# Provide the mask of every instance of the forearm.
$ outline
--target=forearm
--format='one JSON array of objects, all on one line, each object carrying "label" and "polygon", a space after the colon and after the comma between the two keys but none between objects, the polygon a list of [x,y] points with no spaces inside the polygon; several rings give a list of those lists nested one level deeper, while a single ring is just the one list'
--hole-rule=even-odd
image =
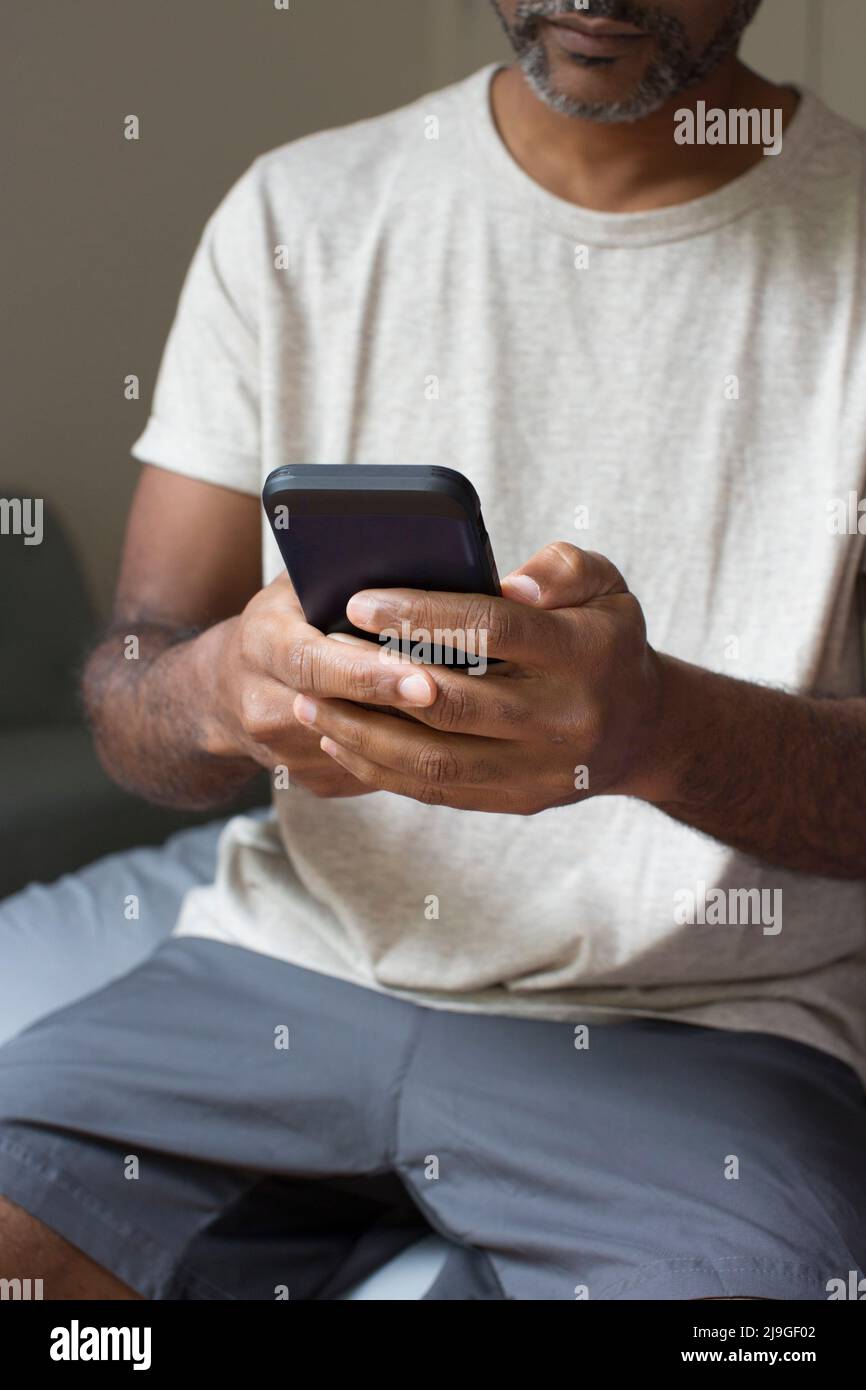
[{"label": "forearm", "polygon": [[866,783],[866,700],[800,697],[716,674],[661,656],[661,709],[648,782],[640,794],[672,817],[761,860],[795,870],[843,878],[866,878],[866,815],[863,808]]},{"label": "forearm", "polygon": [[[208,751],[224,623],[199,634],[184,633],[170,627],[138,623],[129,628],[115,627],[91,655],[84,673],[83,694],[99,757],[111,777],[127,790],[156,803],[181,809],[206,810],[225,805],[261,771],[250,757],[215,756]],[[127,656],[127,638],[132,631],[138,639],[137,656]]]}]

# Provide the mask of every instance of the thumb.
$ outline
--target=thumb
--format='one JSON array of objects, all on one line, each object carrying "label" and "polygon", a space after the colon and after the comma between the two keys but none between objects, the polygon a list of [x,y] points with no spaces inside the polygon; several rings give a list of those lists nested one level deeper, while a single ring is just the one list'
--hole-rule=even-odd
[{"label": "thumb", "polygon": [[566,542],[558,541],[547,545],[526,563],[501,581],[503,596],[515,601],[547,609],[581,606],[593,599],[612,594],[628,592],[627,585],[616,567],[601,554],[580,549]]}]

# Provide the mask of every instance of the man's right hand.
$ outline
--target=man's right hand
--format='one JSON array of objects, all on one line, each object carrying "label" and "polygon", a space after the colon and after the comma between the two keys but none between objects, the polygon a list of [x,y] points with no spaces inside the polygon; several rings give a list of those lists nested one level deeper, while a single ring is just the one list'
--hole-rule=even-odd
[{"label": "man's right hand", "polygon": [[[369,790],[319,748],[319,737],[295,717],[292,704],[301,696],[405,709],[436,702],[434,677],[396,659],[388,661],[379,645],[327,637],[307,624],[287,575],[261,588],[261,503],[258,496],[206,483],[154,466],[144,466],[131,511],[111,624],[87,662],[82,688],[100,759],[111,776],[128,791],[162,805],[200,810],[225,808],[255,778],[257,766],[288,768],[289,782],[322,797],[355,796]],[[416,684],[416,699],[397,694],[399,684],[408,678]]]},{"label": "man's right hand", "polygon": [[[197,639],[200,660],[210,665],[212,681],[216,672],[216,698],[205,727],[207,752],[218,757],[247,757],[271,771],[278,767],[287,767],[290,784],[300,785],[320,798],[357,797],[371,790],[340,767],[319,747],[319,736],[297,720],[292,708],[299,693],[369,704],[388,703],[400,680],[418,675],[418,668],[397,658],[389,659],[376,644],[325,636],[307,623],[290,579],[285,574],[258,592],[239,616],[217,625]],[[430,685],[430,698],[423,703],[431,703],[436,689]]]}]

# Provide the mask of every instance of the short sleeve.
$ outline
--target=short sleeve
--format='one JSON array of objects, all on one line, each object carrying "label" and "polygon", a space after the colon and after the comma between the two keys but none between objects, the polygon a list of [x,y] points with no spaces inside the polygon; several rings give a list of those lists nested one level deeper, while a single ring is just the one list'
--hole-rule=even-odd
[{"label": "short sleeve", "polygon": [[230,191],[208,222],[189,267],[157,376],[151,415],[144,431],[132,447],[132,455],[140,461],[243,492],[260,492],[260,391],[259,312],[263,245],[260,233],[262,214],[255,163]]}]

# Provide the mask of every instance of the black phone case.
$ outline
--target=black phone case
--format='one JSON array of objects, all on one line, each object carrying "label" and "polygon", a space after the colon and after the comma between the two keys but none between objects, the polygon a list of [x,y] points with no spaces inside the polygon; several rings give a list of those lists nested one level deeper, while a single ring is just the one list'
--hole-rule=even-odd
[{"label": "black phone case", "polygon": [[349,598],[363,588],[403,587],[500,596],[498,574],[476,491],[458,471],[439,466],[289,465],[269,474],[261,496],[272,530],[308,622],[325,633],[351,633],[370,640],[370,635],[354,628],[344,613]]}]

